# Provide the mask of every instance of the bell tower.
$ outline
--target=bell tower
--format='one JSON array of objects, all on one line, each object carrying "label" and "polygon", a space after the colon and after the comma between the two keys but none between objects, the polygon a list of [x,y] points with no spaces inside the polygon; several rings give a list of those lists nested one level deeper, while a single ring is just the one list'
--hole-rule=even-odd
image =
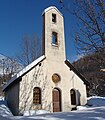
[{"label": "bell tower", "polygon": [[64,62],[65,58],[66,60],[65,51],[65,45],[64,30],[64,21],[63,16],[57,8],[53,6],[50,7],[47,8],[47,10],[46,8],[42,14],[43,20],[43,53],[46,57],[47,61],[48,60],[59,62],[59,61]]}]

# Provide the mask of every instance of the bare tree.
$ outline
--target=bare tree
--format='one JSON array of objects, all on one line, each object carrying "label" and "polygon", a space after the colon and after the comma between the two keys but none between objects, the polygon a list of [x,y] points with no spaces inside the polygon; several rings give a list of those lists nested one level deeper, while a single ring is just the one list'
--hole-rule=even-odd
[{"label": "bare tree", "polygon": [[17,62],[14,58],[6,57],[0,60],[0,68],[1,74],[2,82],[6,82],[8,80],[15,74],[22,69],[22,65]]},{"label": "bare tree", "polygon": [[[100,58],[100,65],[105,67],[105,0],[73,0],[73,7],[69,8],[67,6],[63,0],[60,0],[61,5],[62,3],[62,8],[63,8],[73,15],[77,18],[79,23],[78,26],[78,31],[75,32],[75,39],[76,47],[78,51],[78,53],[82,54],[86,54],[95,53],[97,52],[97,54]],[[70,3],[71,5],[71,0]]]},{"label": "bare tree", "polygon": [[[104,87],[102,87],[102,83],[104,86],[105,81],[103,76],[105,75],[103,72],[103,75],[100,71],[101,68],[104,68],[105,70],[105,0],[75,0],[68,2],[69,4],[69,7],[63,0],[59,0],[60,4],[61,2],[62,7],[61,8],[66,11],[71,14],[69,15],[74,15],[76,19],[77,23],[76,29],[73,33],[74,38],[77,51],[78,55],[79,54],[85,55],[85,57],[90,55],[91,57],[92,55],[91,60],[94,64],[95,61],[99,67],[98,72],[100,74],[95,74],[94,76],[93,72],[92,67],[95,67],[95,65],[90,67],[91,66],[87,67],[91,69],[90,74],[92,74],[94,77],[91,78],[90,83],[92,84],[89,88],[91,92],[92,90],[92,94],[102,95],[102,91],[104,91]],[[83,72],[82,70],[82,74],[86,71],[88,72],[85,68]],[[87,61],[86,65],[90,62],[88,61]],[[82,67],[86,66],[85,65],[85,64],[81,66]],[[88,74],[87,79],[89,79],[89,75]],[[70,5],[73,5],[72,8]],[[80,68],[80,63],[79,66]],[[100,92],[101,90],[101,94]]]},{"label": "bare tree", "polygon": [[28,36],[24,36],[22,42],[22,46],[19,47],[21,48],[18,56],[17,57],[18,61],[24,65],[25,66],[29,64],[33,61],[40,56],[41,56],[42,52],[41,41],[42,40],[38,38],[34,35],[32,38]]},{"label": "bare tree", "polygon": [[6,82],[10,79],[12,79],[10,78],[23,68],[23,66],[17,62],[14,58],[7,57],[3,57],[5,58],[0,59],[0,95],[3,95],[2,88],[5,83],[6,85]]}]

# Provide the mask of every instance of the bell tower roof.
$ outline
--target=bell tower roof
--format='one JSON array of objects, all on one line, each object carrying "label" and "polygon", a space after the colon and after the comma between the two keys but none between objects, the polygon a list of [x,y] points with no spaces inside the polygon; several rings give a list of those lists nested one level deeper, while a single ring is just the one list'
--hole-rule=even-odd
[{"label": "bell tower roof", "polygon": [[59,14],[63,16],[63,15],[55,6],[51,6],[47,8],[42,12],[42,15],[48,11],[52,9],[55,9]]}]

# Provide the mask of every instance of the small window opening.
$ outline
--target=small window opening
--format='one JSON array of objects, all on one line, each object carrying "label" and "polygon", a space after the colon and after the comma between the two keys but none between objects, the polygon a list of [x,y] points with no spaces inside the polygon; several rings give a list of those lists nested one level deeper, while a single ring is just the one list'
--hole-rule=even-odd
[{"label": "small window opening", "polygon": [[58,45],[57,34],[56,32],[52,32],[52,44]]},{"label": "small window opening", "polygon": [[52,13],[52,22],[55,23],[56,23],[56,14]]}]

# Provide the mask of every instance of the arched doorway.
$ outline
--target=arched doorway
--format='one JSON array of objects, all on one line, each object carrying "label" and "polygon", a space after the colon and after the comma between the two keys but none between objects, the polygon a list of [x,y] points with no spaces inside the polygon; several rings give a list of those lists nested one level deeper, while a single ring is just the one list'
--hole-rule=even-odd
[{"label": "arched doorway", "polygon": [[61,110],[61,92],[58,88],[54,88],[52,92],[52,96],[53,106],[53,112],[60,112]]},{"label": "arched doorway", "polygon": [[70,92],[71,101],[71,105],[76,105],[76,91],[73,89],[71,89]]}]

